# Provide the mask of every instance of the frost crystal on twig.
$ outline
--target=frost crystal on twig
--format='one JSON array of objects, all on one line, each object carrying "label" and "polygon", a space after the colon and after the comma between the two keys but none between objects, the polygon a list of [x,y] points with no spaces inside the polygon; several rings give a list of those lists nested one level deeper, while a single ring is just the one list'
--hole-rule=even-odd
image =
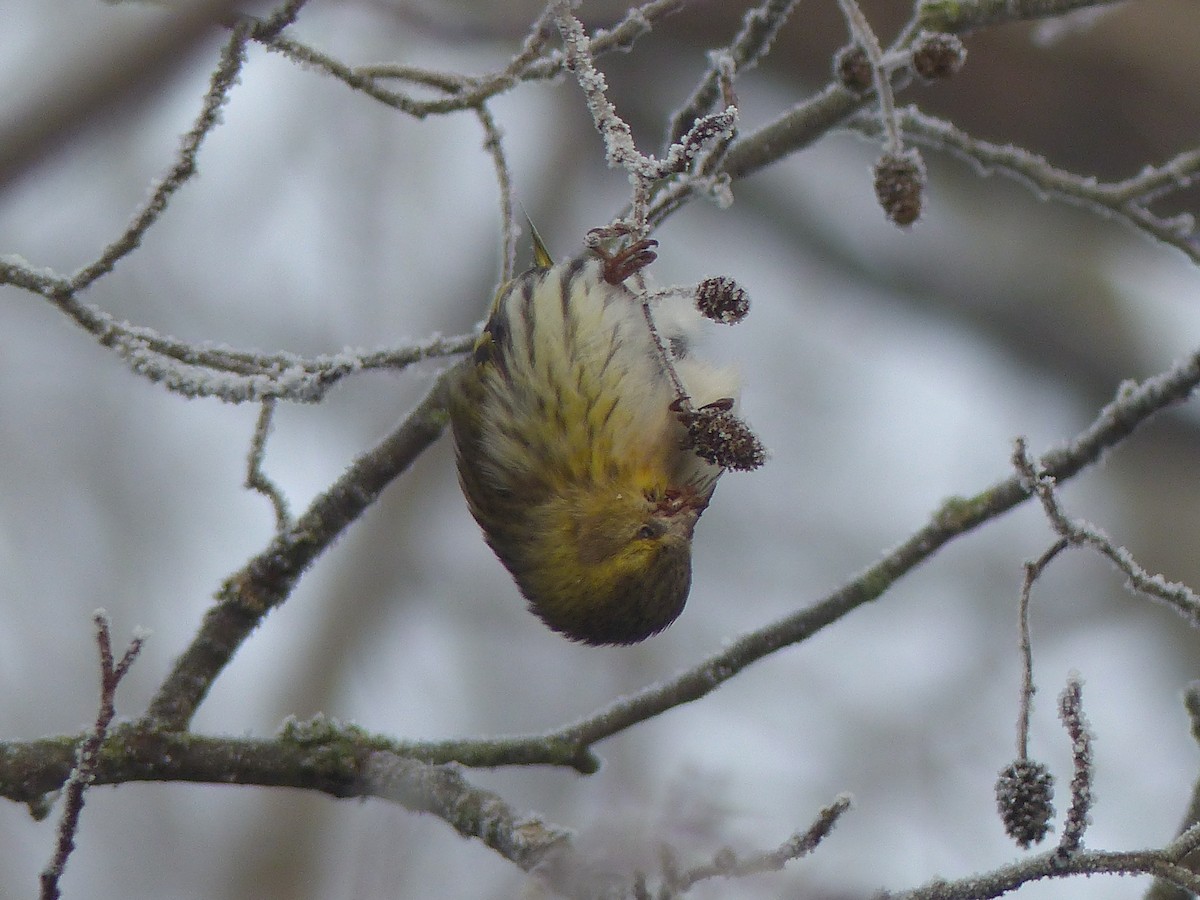
[{"label": "frost crystal on twig", "polygon": [[1078,675],[1072,674],[1059,699],[1059,712],[1060,718],[1072,741],[1073,776],[1070,787],[1071,801],[1063,827],[1063,831],[1056,854],[1060,859],[1068,858],[1081,849],[1083,835],[1090,821],[1090,812],[1094,799],[1091,786],[1093,767],[1092,738],[1089,726],[1082,710],[1082,683]]},{"label": "frost crystal on twig", "polygon": [[1200,628],[1200,596],[1185,584],[1169,581],[1160,574],[1152,574],[1142,567],[1125,547],[1116,545],[1100,528],[1086,521],[1068,517],[1058,498],[1054,479],[1046,474],[1040,462],[1029,458],[1024,439],[1017,438],[1012,461],[1029,489],[1036,494],[1052,527],[1069,545],[1090,547],[1109,559],[1128,579],[1128,587],[1163,602],[1182,616],[1194,627]]},{"label": "frost crystal on twig", "polygon": [[735,136],[737,122],[737,108],[732,101],[731,64],[721,59],[716,60],[715,69],[724,79],[727,103],[723,109],[695,118],[682,136],[670,145],[662,160],[637,150],[629,125],[619,115],[607,95],[607,81],[596,67],[591,50],[591,41],[581,22],[572,14],[570,2],[563,0],[554,6],[555,17],[565,47],[566,67],[573,73],[584,94],[596,128],[604,140],[609,166],[626,170],[634,186],[634,198],[627,226],[634,239],[644,238],[648,232],[647,215],[650,197],[655,183],[670,176],[684,176],[703,168],[702,163],[709,154],[716,153]]}]

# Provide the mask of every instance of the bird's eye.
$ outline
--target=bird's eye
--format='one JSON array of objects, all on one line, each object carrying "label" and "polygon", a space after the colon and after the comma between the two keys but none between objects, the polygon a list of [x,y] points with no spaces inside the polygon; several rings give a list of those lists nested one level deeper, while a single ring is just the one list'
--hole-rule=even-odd
[{"label": "bird's eye", "polygon": [[650,540],[661,536],[664,530],[658,523],[651,522],[642,525],[638,530],[636,537],[643,540]]}]

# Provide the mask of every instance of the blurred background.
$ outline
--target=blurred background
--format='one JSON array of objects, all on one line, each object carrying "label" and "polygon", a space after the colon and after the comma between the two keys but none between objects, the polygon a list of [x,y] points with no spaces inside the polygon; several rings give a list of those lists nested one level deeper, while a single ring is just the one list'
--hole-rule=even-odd
[{"label": "blurred background", "polygon": [[[1080,431],[1125,380],[1158,373],[1200,340],[1200,280],[1188,260],[1118,225],[930,152],[925,216],[911,231],[896,230],[875,205],[870,170],[879,148],[840,132],[737,185],[728,211],[697,201],[666,223],[653,275],[664,284],[730,274],[754,301],[747,322],[709,335],[710,353],[742,368],[744,413],[773,453],[762,471],[726,476],[696,535],[694,585],[686,613],[665,633],[633,648],[572,646],[537,623],[480,536],[456,487],[449,441],[438,442],[315,566],[224,672],[194,724],[206,734],[271,735],[285,717],[324,713],[380,733],[413,739],[529,733],[554,728],[702,660],[734,637],[815,602],[912,533],[948,495],[974,493],[1006,475],[1015,435],[1040,452]],[[515,806],[577,830],[602,871],[654,866],[661,840],[694,865],[727,845],[744,854],[777,846],[843,791],[856,803],[816,853],[776,874],[697,887],[694,897],[854,897],[987,870],[1018,857],[994,813],[993,779],[1013,757],[1018,681],[1016,603],[1024,563],[1053,541],[1039,510],[1027,506],[950,545],[881,598],[803,644],[768,657],[710,696],[596,746],[605,766],[593,777],[543,768],[470,773]],[[116,317],[183,339],[312,355],[464,332],[481,320],[500,268],[499,198],[477,121],[466,113],[418,122],[254,46],[190,182],[136,251],[83,297]],[[95,719],[97,670],[91,611],[106,607],[119,642],[140,626],[153,633],[118,696],[118,714],[136,717],[194,631],[218,584],[269,540],[274,520],[266,500],[241,488],[257,407],[184,400],[138,377],[42,299],[4,286],[0,307],[0,736],[14,740],[79,730]],[[525,888],[521,872],[439,821],[386,804],[245,787],[139,784],[92,790],[62,887],[67,898],[513,898]],[[1200,95],[1195,89],[1200,9],[1185,0],[1148,0],[970,35],[966,68],[951,82],[900,94],[984,139],[1019,144],[1081,174],[1120,179],[1196,145]],[[1034,590],[1032,622],[1038,695],[1030,750],[1055,771],[1064,803],[1071,757],[1053,700],[1075,669],[1097,740],[1096,806],[1086,845],[1110,850],[1162,845],[1176,831],[1200,763],[1180,697],[1199,672],[1196,635],[1173,613],[1123,590],[1119,573],[1079,550],[1060,559]],[[192,124],[225,35],[214,29],[11,179],[0,194],[0,251],[67,274],[92,261],[124,228]],[[1062,491],[1069,512],[1100,524],[1152,571],[1200,586],[1200,419],[1194,406],[1161,416]],[[587,229],[607,222],[628,197],[625,174],[608,170],[576,84],[525,85],[494,101],[520,200],[558,258],[575,253]],[[292,33],[351,65],[389,61],[478,74],[504,65],[540,8],[539,2],[311,2]],[[281,406],[264,465],[298,511],[407,413],[444,363],[346,381],[317,407]],[[0,124],[39,102],[47,86],[161,16],[153,7],[56,0],[9,0],[0,34]],[[601,58],[613,99],[645,150],[657,150],[668,117],[704,70],[706,50],[729,42],[748,3],[693,2],[626,53]],[[800,3],[766,63],[737,82],[745,134],[820,88],[847,33],[833,0]],[[56,826],[0,803],[0,896],[32,897]],[[1130,898],[1144,893],[1146,879],[1093,879],[1031,885],[1022,897]],[[907,16],[906,3],[862,3],[885,43]],[[626,4],[588,0],[580,14],[590,28],[615,22]],[[1198,210],[1196,194],[1182,194],[1171,208]]]}]

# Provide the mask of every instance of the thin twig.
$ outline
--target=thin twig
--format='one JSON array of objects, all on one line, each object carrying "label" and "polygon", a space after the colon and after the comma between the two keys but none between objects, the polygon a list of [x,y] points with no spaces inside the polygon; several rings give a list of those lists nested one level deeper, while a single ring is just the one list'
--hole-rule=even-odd
[{"label": "thin twig", "polygon": [[476,109],[476,115],[485,132],[484,149],[491,157],[499,191],[503,243],[501,284],[506,283],[513,278],[515,272],[517,224],[511,172],[504,151],[502,133],[486,105],[481,103]]},{"label": "thin twig", "polygon": [[248,454],[245,487],[261,494],[269,500],[275,513],[277,532],[283,532],[291,525],[291,519],[287,500],[281,489],[262,470],[266,442],[272,426],[275,403],[273,399],[263,400]]},{"label": "thin twig", "polygon": [[[386,105],[419,119],[429,116],[471,109],[521,83],[551,79],[562,73],[566,59],[561,51],[544,52],[546,12],[539,18],[522,48],[504,68],[488,75],[469,77],[392,64],[352,67],[313,47],[283,36],[264,37],[263,45],[303,66],[316,68]],[[632,48],[637,39],[649,31],[652,24],[682,7],[687,0],[654,0],[629,10],[623,20],[611,29],[597,32],[592,41],[593,55]],[[447,96],[425,101],[384,87],[378,81],[398,79],[435,87],[447,92]]]},{"label": "thin twig", "polygon": [[884,152],[894,156],[904,151],[899,127],[896,121],[895,103],[889,74],[885,66],[884,55],[878,39],[856,0],[837,0],[853,37],[863,49],[871,68],[877,102],[880,125],[885,135]]},{"label": "thin twig", "polygon": [[[1158,166],[1147,167],[1131,178],[1107,183],[1054,167],[1044,157],[1010,145],[999,145],[973,137],[952,124],[909,106],[898,112],[901,127],[911,142],[949,152],[973,164],[984,174],[997,172],[1028,186],[1040,196],[1052,196],[1108,217],[1117,219],[1185,253],[1193,262],[1200,263],[1200,231],[1194,216],[1187,214],[1164,218],[1150,211],[1149,204],[1169,194],[1182,191],[1200,179],[1200,148],[1189,149]],[[846,122],[846,126],[871,137],[878,134],[879,126],[874,117],[856,116]]]},{"label": "thin twig", "polygon": [[1125,547],[1116,545],[1100,528],[1088,522],[1068,517],[1059,501],[1054,478],[1045,472],[1040,462],[1029,460],[1023,441],[1017,441],[1014,461],[1023,477],[1036,493],[1053,528],[1069,545],[1089,547],[1109,559],[1128,579],[1128,585],[1131,589],[1163,602],[1195,627],[1200,628],[1200,596],[1185,584],[1169,581],[1159,574],[1152,574],[1142,567]]},{"label": "thin twig", "polygon": [[115,714],[115,695],[117,687],[140,652],[145,638],[141,635],[135,635],[120,660],[114,666],[109,621],[105,610],[97,610],[93,616],[100,658],[101,682],[99,711],[93,728],[78,747],[75,764],[65,784],[63,810],[57,833],[56,849],[51,860],[40,875],[41,900],[57,900],[60,896],[59,883],[67,861],[75,847],[75,839],[87,789],[93,781],[100,757],[100,753]]},{"label": "thin twig", "polygon": [[123,233],[103,251],[97,260],[75,273],[70,280],[70,294],[60,299],[67,301],[113,269],[117,262],[139,246],[145,234],[165,210],[171,198],[197,171],[197,155],[205,139],[220,121],[220,112],[245,62],[245,46],[249,39],[249,27],[243,23],[234,28],[221,53],[219,62],[213,71],[200,113],[192,127],[184,136],[174,165],[153,189],[149,198]]},{"label": "thin twig", "polygon": [[634,197],[627,221],[620,223],[634,239],[645,237],[649,231],[646,215],[652,184],[668,176],[681,175],[687,180],[708,186],[708,181],[686,178],[703,152],[732,139],[736,132],[737,109],[731,105],[696,120],[684,135],[667,149],[662,159],[643,153],[636,147],[630,126],[620,117],[607,95],[607,83],[602,73],[596,68],[591,39],[580,21],[572,14],[570,0],[560,0],[554,6],[555,18],[564,43],[567,67],[574,75],[587,100],[594,124],[604,141],[607,162],[611,167],[624,169],[634,182]]},{"label": "thin twig", "polygon": [[1022,679],[1017,726],[1017,759],[1028,760],[1028,743],[1032,702],[1036,690],[1033,678],[1033,661],[1029,625],[1029,609],[1032,586],[1052,560],[1069,545],[1064,538],[1053,545],[1036,560],[1025,562],[1025,573],[1019,599],[1019,645],[1022,661]]},{"label": "thin twig", "polygon": [[711,111],[714,105],[722,97],[721,82],[724,75],[718,62],[721,57],[727,57],[732,62],[732,75],[751,69],[768,53],[779,30],[789,17],[798,0],[765,0],[757,6],[751,9],[744,15],[741,29],[725,50],[710,53],[712,64],[683,106],[671,116],[665,145],[669,146],[680,141],[698,119]]},{"label": "thin twig", "polygon": [[850,796],[843,795],[819,812],[814,822],[807,830],[794,835],[775,849],[739,858],[730,853],[721,854],[711,862],[668,877],[667,886],[681,895],[692,888],[698,882],[718,877],[735,878],[781,870],[790,862],[808,855],[826,838],[843,814],[851,808]]}]

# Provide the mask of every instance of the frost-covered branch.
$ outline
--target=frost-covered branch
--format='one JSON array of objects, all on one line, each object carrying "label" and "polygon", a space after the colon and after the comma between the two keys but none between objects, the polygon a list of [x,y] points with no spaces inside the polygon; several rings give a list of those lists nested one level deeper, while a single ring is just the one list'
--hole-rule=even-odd
[{"label": "frost-covered branch", "polygon": [[1065,861],[1053,850],[1032,856],[983,874],[953,880],[937,879],[912,890],[888,894],[890,900],[989,900],[1009,893],[1025,885],[1043,880],[1104,874],[1119,875],[1153,875],[1173,885],[1193,892],[1200,891],[1200,877],[1177,861],[1181,856],[1171,846],[1158,850],[1124,851],[1081,851]]},{"label": "frost-covered branch", "polygon": [[550,853],[569,848],[570,832],[514,810],[498,795],[470,784],[457,767],[431,764],[390,751],[385,742],[355,728],[288,726],[274,738],[260,739],[204,736],[125,725],[117,725],[96,740],[89,734],[90,765],[82,781],[75,778],[72,760],[77,737],[68,736],[25,742],[0,742],[0,795],[27,802],[67,782],[68,799],[74,795],[74,784],[109,785],[150,781],[288,787],[317,791],[341,798],[376,798],[399,804],[412,811],[436,815],[465,837],[475,838],[524,869],[532,869]]},{"label": "frost-covered branch", "polygon": [[79,300],[79,295],[140,246],[147,231],[159,220],[173,195],[197,172],[197,155],[207,136],[220,121],[220,111],[245,62],[245,46],[253,26],[244,21],[237,24],[222,51],[195,123],[183,138],[175,164],[153,189],[149,198],[118,238],[109,244],[95,261],[68,277],[32,265],[14,256],[0,257],[0,284],[11,284],[47,298],[102,345],[113,349],[135,372],[186,397],[215,397],[230,402],[260,401],[275,398],[304,402],[318,402],[330,387],[349,374],[372,369],[398,369],[423,359],[463,353],[471,347],[475,336],[435,337],[423,343],[375,351],[349,350],[308,359],[292,353],[262,353],[178,340],[146,327],[122,322],[95,306]]},{"label": "frost-covered branch", "polygon": [[596,128],[604,140],[606,159],[611,167],[625,169],[633,186],[633,195],[628,216],[613,223],[613,227],[637,240],[648,236],[652,222],[648,219],[654,194],[664,189],[658,183],[665,179],[686,184],[688,193],[714,193],[719,202],[729,203],[727,179],[713,176],[712,169],[736,135],[737,111],[732,95],[732,63],[717,64],[718,80],[724,79],[727,102],[724,108],[696,119],[680,139],[669,146],[661,159],[637,150],[631,128],[619,115],[607,95],[607,81],[595,64],[592,40],[579,20],[572,14],[570,0],[559,0],[554,6],[554,14],[565,48],[566,67],[573,73],[584,94]]},{"label": "frost-covered branch", "polygon": [[[488,74],[472,76],[392,63],[351,66],[312,46],[291,38],[277,35],[261,36],[266,47],[303,66],[317,69],[384,104],[419,119],[430,116],[477,108],[480,104],[525,82],[549,80],[557,76],[565,69],[565,56],[561,50],[546,48],[546,39],[553,33],[552,12],[555,3],[551,2],[532,26],[521,48],[503,68]],[[599,31],[593,36],[591,50],[594,55],[616,51],[626,51],[657,22],[686,5],[687,0],[655,0],[630,8],[621,21],[609,29]],[[445,95],[432,99],[422,99],[383,85],[390,81],[401,81],[436,89]]]},{"label": "frost-covered branch", "polygon": [[236,25],[221,52],[220,58],[210,78],[209,88],[202,103],[201,111],[192,127],[184,136],[175,162],[169,171],[153,188],[149,198],[122,234],[103,251],[97,260],[75,273],[64,286],[56,285],[53,293],[46,295],[76,319],[79,313],[73,311],[76,295],[113,269],[118,262],[138,247],[147,232],[158,220],[172,197],[197,171],[197,155],[206,138],[221,120],[220,112],[245,63],[245,48],[251,30],[246,23]]},{"label": "frost-covered branch", "polygon": [[308,358],[288,352],[268,353],[238,350],[205,342],[192,343],[163,335],[153,329],[123,322],[94,306],[77,300],[70,279],[33,268],[27,262],[11,257],[0,258],[0,284],[9,283],[50,298],[56,305],[103,346],[112,348],[134,372],[187,398],[214,397],[231,403],[256,402],[274,398],[300,402],[318,402],[334,384],[351,374],[371,370],[398,370],[419,361],[464,353],[473,346],[476,335],[436,336],[421,343],[371,351],[354,349]]},{"label": "frost-covered branch", "polygon": [[[666,146],[679,143],[698,119],[710,112],[722,95],[722,82],[754,67],[770,50],[773,40],[799,0],[764,0],[760,5],[749,10],[743,17],[742,28],[724,50],[709,52],[710,65],[691,95],[680,109],[671,116],[666,142]],[[598,41],[593,39],[593,53]]]},{"label": "frost-covered branch", "polygon": [[1127,577],[1129,588],[1163,602],[1195,627],[1200,627],[1200,596],[1185,584],[1169,581],[1160,574],[1151,574],[1140,565],[1125,547],[1117,545],[1098,527],[1088,522],[1068,517],[1057,495],[1055,478],[1046,471],[1042,462],[1029,457],[1023,440],[1017,440],[1014,461],[1024,482],[1034,490],[1052,527],[1068,545],[1091,547],[1107,558]]},{"label": "frost-covered branch", "polygon": [[[928,115],[911,106],[899,111],[899,121],[904,132],[913,142],[932,148],[947,151],[973,164],[981,174],[1000,173],[1027,185],[1040,196],[1049,195],[1086,208],[1105,216],[1118,219],[1183,252],[1194,262],[1200,263],[1200,229],[1194,216],[1186,213],[1166,218],[1151,211],[1151,203],[1183,191],[1200,180],[1200,148],[1190,149],[1157,166],[1148,166],[1135,176],[1116,182],[1103,182],[1054,167],[1043,157],[1012,145],[999,145],[973,137],[950,123]],[[879,124],[871,116],[855,116],[846,123],[848,127],[871,136],[879,135]]]}]

